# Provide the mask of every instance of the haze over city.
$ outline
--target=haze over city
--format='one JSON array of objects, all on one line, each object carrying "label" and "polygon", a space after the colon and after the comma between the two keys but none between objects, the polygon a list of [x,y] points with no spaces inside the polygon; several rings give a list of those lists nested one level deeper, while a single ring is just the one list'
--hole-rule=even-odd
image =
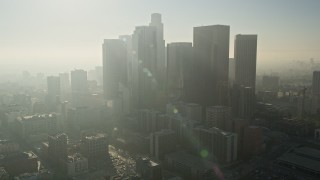
[{"label": "haze over city", "polygon": [[164,36],[167,42],[187,42],[192,41],[192,27],[210,24],[227,24],[231,26],[230,33],[230,57],[233,57],[233,47],[234,35],[240,33],[254,33],[259,34],[258,55],[258,70],[273,65],[278,65],[279,62],[297,60],[307,61],[311,58],[319,60],[320,25],[318,22],[320,2],[316,0],[301,1],[297,0],[241,1],[222,1],[202,0],[198,1],[180,0],[173,1],[167,0],[160,1],[154,0],[138,0],[134,1],[118,0],[94,0],[90,1],[82,0],[57,0],[53,1],[47,0],[1,0],[0,5],[0,26],[1,30],[0,37],[0,50],[1,74],[5,73],[20,72],[24,70],[28,70],[33,72],[54,73],[61,71],[68,71],[76,67],[88,69],[102,64],[101,39],[118,37],[118,35],[131,33],[136,25],[141,25],[148,20],[148,14],[156,12],[162,13],[165,25]]},{"label": "haze over city", "polygon": [[318,180],[320,176],[320,24],[320,1],[312,0],[225,1],[203,0],[195,1],[141,0],[4,0],[0,2],[0,180],[28,180],[32,179],[63,180],[275,180]]}]

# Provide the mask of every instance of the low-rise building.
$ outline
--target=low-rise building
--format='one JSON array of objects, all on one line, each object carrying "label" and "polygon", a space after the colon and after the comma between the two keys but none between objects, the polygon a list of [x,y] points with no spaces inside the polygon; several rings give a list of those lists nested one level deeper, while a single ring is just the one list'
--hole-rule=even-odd
[{"label": "low-rise building", "polygon": [[82,156],[81,154],[77,153],[76,154],[69,156],[66,162],[67,174],[69,176],[76,176],[81,174],[89,172],[88,171],[88,159]]}]

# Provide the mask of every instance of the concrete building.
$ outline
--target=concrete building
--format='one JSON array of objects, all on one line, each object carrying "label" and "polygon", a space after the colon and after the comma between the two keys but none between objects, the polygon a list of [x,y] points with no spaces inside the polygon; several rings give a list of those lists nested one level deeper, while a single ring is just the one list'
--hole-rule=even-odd
[{"label": "concrete building", "polygon": [[120,39],[105,39],[103,45],[102,44],[103,52],[103,85],[104,95],[106,99],[113,99],[119,97],[119,83],[126,84],[127,80],[127,52],[126,45],[124,41]]},{"label": "concrete building", "polygon": [[[67,159],[68,156],[67,151],[68,138],[66,134],[57,134],[59,135],[49,136],[48,137],[48,157],[50,161],[56,168],[62,168],[62,166]],[[59,169],[61,170],[63,169]]]},{"label": "concrete building", "polygon": [[146,109],[143,109],[138,111],[138,128],[140,132],[149,133],[151,133],[162,130],[163,129],[167,129],[169,125],[169,121],[167,116],[158,111]]},{"label": "concrete building", "polygon": [[0,140],[0,154],[7,154],[11,153],[18,152],[20,148],[18,143],[8,140]]},{"label": "concrete building", "polygon": [[177,42],[173,43],[169,43],[167,46],[167,86],[166,84],[169,99],[175,100],[188,99],[188,94],[191,94],[187,91],[190,89],[190,83],[192,79],[192,70],[193,52],[192,43],[182,42]]},{"label": "concrete building", "polygon": [[233,130],[232,129],[232,109],[231,107],[223,106],[212,106],[206,108],[206,121],[207,127],[211,128],[212,127],[217,127],[217,128],[229,131]]},{"label": "concrete building", "polygon": [[179,173],[180,174],[186,179],[215,179],[215,177],[213,169],[216,165],[212,162],[192,155],[185,152],[178,151],[178,152],[171,153],[166,155],[165,157],[165,161],[166,167],[170,168],[169,169]]},{"label": "concrete building", "polygon": [[235,80],[238,85],[241,85],[254,88],[255,90],[256,78],[256,73],[257,51],[257,35],[247,35],[237,34],[235,38],[234,52],[234,56],[236,64],[235,73]]},{"label": "concrete building", "polygon": [[72,104],[75,108],[76,107],[84,106],[83,97],[85,97],[88,93],[88,85],[87,72],[83,70],[75,70],[71,71],[71,86],[72,100]]},{"label": "concrete building", "polygon": [[60,90],[61,100],[64,101],[68,100],[70,98],[69,95],[70,91],[71,93],[71,89],[70,80],[69,73],[59,73],[60,83]]},{"label": "concrete building", "polygon": [[229,84],[229,86],[232,87],[235,82],[235,73],[236,63],[234,58],[229,58],[229,62],[228,73],[229,80],[228,78]]},{"label": "concrete building", "polygon": [[48,77],[47,78],[47,96],[46,103],[50,112],[55,112],[60,101],[60,77],[56,76],[50,76]]},{"label": "concrete building", "polygon": [[151,160],[147,158],[139,158],[136,162],[136,171],[140,178],[144,179],[161,180],[162,178],[162,169],[161,165],[153,160]]},{"label": "concrete building", "polygon": [[202,117],[203,109],[199,104],[189,103],[187,103],[184,107],[185,115],[186,119],[188,119],[196,121],[201,122],[203,121]]},{"label": "concrete building", "polygon": [[31,152],[21,152],[5,155],[7,156],[2,156],[0,159],[0,166],[4,167],[7,172],[12,176],[14,176],[25,173],[30,173],[37,172],[38,170],[38,162],[37,157],[34,153],[30,151]]},{"label": "concrete building", "polygon": [[229,132],[224,131],[215,127],[209,129],[199,128],[195,128],[194,132],[197,139],[197,150],[207,158],[211,159],[216,160],[221,163],[229,163],[234,161],[237,160],[237,155],[238,151],[237,147],[238,143],[238,138],[237,134]]},{"label": "concrete building", "polygon": [[320,71],[315,71],[313,72],[312,87],[312,93],[315,95],[320,95]]},{"label": "concrete building", "polygon": [[197,101],[194,103],[200,103],[203,107],[218,105],[228,105],[228,70],[229,50],[229,46],[230,26],[222,25],[212,25],[208,26],[194,27],[193,41],[194,49],[194,57],[197,63],[195,63],[194,70],[195,70],[193,74],[196,78],[195,82],[193,92],[196,97]]},{"label": "concrete building", "polygon": [[99,160],[104,160],[108,155],[108,148],[109,142],[106,134],[98,133],[91,133],[93,134],[88,134],[84,135],[81,141],[81,146],[80,148],[83,155],[88,158],[89,164],[90,166]]},{"label": "concrete building", "polygon": [[245,87],[241,86],[240,88],[240,92],[238,108],[238,116],[236,117],[241,118],[251,120],[253,119],[255,110],[255,89],[251,87]]},{"label": "concrete building", "polygon": [[14,131],[23,139],[27,140],[28,141],[39,141],[47,139],[47,135],[52,135],[57,133],[58,129],[58,118],[56,114],[43,114],[41,115],[36,115],[30,116],[18,117],[15,122],[15,127]]},{"label": "concrete building", "polygon": [[75,176],[83,174],[88,172],[88,159],[82,156],[81,154],[77,153],[76,154],[70,155],[68,157],[66,162],[67,174],[69,176]]},{"label": "concrete building", "polygon": [[150,154],[154,157],[159,160],[163,160],[164,156],[168,153],[173,152],[176,148],[177,139],[176,134],[173,130],[166,129],[153,133],[150,134]]}]

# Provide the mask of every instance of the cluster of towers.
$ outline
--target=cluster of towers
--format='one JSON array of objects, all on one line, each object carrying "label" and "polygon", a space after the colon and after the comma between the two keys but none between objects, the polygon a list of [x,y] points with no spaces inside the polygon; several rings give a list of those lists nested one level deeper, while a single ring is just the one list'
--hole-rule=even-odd
[{"label": "cluster of towers", "polygon": [[[189,42],[176,42],[165,44],[163,33],[163,25],[160,14],[154,13],[151,17],[151,23],[147,26],[140,26],[136,27],[132,35],[121,36],[117,39],[105,39],[103,45],[103,79],[104,95],[107,100],[114,100],[121,99],[123,103],[127,103],[131,110],[135,109],[150,108],[163,108],[168,101],[182,101],[200,104],[202,107],[217,106],[231,106],[234,114],[241,116],[247,116],[246,112],[250,113],[250,117],[253,112],[256,75],[257,35],[236,35],[235,40],[234,54],[235,64],[229,67],[229,52],[230,26],[222,25],[217,25],[194,27],[193,32],[193,43]],[[229,81],[229,74],[233,74],[234,82]],[[242,106],[238,106],[240,102]]]}]

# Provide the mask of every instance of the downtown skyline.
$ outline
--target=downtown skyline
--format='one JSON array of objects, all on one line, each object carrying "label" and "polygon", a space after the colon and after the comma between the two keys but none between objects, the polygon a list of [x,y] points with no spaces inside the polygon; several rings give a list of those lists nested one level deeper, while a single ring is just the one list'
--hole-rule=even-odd
[{"label": "downtown skyline", "polygon": [[[61,69],[65,71],[75,68],[82,68],[86,69],[102,65],[101,39],[117,38],[119,34],[131,34],[135,27],[145,23],[149,13],[158,12],[163,15],[164,31],[164,37],[166,43],[177,42],[192,42],[193,27],[215,24],[230,25],[230,42],[229,57],[233,57],[233,48],[235,34],[259,34],[258,59],[257,68],[277,62],[295,60],[308,60],[313,57],[315,61],[320,59],[318,43],[320,36],[316,36],[320,28],[315,18],[319,12],[315,11],[320,4],[316,1],[309,1],[305,3],[297,1],[284,1],[279,3],[275,1],[262,2],[246,1],[247,3],[214,1],[187,2],[177,1],[173,2],[165,1],[148,3],[142,0],[134,2],[118,1],[95,1],[91,2],[81,1],[50,1],[43,2],[33,0],[17,4],[18,1],[2,1],[0,6],[2,11],[1,26],[0,59],[2,64],[1,72],[5,73],[26,71],[56,73],[53,69]],[[58,64],[57,62],[64,62],[63,66]],[[144,10],[138,5],[143,5]]]}]

